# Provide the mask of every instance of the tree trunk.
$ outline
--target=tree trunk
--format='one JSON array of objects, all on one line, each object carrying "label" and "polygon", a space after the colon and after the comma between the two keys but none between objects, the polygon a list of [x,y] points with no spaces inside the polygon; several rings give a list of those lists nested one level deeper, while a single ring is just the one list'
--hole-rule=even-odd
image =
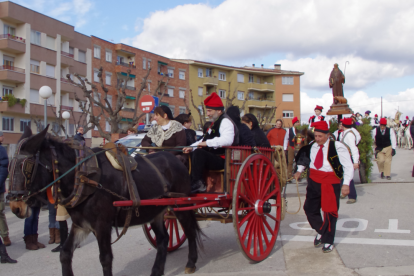
[{"label": "tree trunk", "polygon": [[368,183],[368,180],[366,176],[365,167],[365,163],[363,163],[361,162],[359,167],[359,171],[360,181],[362,183]]}]

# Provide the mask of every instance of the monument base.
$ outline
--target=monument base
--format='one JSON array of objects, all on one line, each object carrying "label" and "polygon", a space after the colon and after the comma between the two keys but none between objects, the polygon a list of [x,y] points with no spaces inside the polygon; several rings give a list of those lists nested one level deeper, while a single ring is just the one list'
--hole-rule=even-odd
[{"label": "monument base", "polygon": [[334,115],[349,114],[353,114],[353,112],[350,108],[348,104],[332,104],[326,114],[329,115]]}]

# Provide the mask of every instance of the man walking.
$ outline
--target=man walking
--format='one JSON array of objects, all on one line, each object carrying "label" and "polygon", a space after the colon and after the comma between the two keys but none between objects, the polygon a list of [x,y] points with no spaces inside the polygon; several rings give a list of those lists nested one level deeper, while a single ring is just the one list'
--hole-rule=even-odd
[{"label": "man walking", "polygon": [[292,118],[292,125],[293,125],[286,133],[284,141],[284,146],[285,150],[287,147],[288,171],[288,178],[289,180],[292,176],[293,165],[293,161],[295,157],[295,151],[294,147],[295,145],[294,138],[296,135],[296,126],[297,128],[300,124],[300,123],[297,117]]},{"label": "man walking", "polygon": [[376,146],[375,150],[376,154],[378,169],[381,174],[381,179],[387,178],[387,180],[391,180],[391,166],[392,158],[396,153],[396,137],[395,133],[393,129],[387,127],[387,121],[385,118],[381,118],[380,123],[380,127],[372,130],[372,136],[375,142]]},{"label": "man walking", "polygon": [[10,246],[11,242],[9,238],[8,226],[4,212],[5,208],[5,182],[8,176],[8,169],[9,161],[6,149],[1,145],[3,141],[4,137],[2,131],[0,131],[0,234],[3,240],[3,244],[6,246]]},{"label": "man walking", "polygon": [[[338,217],[339,201],[341,190],[343,195],[349,195],[349,183],[353,176],[353,165],[348,150],[344,144],[329,139],[329,129],[325,120],[311,125],[314,129],[315,141],[309,145],[302,147],[295,158],[298,165],[298,171],[294,174],[295,180],[299,178],[305,167],[309,167],[310,172],[307,189],[306,198],[303,208],[305,212],[310,225],[318,233],[314,240],[314,246],[317,247],[323,243],[322,252],[327,253],[333,251],[337,219]],[[325,218],[322,221],[321,208]],[[340,187],[341,179],[343,179],[343,184],[342,188]]]}]

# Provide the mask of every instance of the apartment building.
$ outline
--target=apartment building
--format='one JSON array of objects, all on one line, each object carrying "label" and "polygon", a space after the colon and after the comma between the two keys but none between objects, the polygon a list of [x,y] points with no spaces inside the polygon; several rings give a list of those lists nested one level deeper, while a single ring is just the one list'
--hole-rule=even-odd
[{"label": "apartment building", "polygon": [[[270,123],[274,124],[277,118],[283,119],[285,127],[290,126],[292,118],[296,116],[300,119],[300,76],[305,74],[301,72],[281,70],[281,65],[275,64],[273,69],[252,66],[250,67],[235,67],[193,60],[174,60],[189,65],[189,83],[195,104],[201,111],[204,99],[215,91],[222,99],[225,106],[229,100],[233,99],[232,104],[243,108],[240,114],[252,113],[261,121],[262,118],[267,119],[271,114],[272,107],[277,107],[275,116]],[[202,128],[198,112],[192,112],[198,128]]]},{"label": "apartment building", "polygon": [[[20,137],[26,126],[30,126],[34,134],[39,131],[33,119],[37,118],[43,121],[44,107],[44,101],[39,95],[39,88],[45,85],[51,87],[53,94],[47,101],[48,106],[47,115],[52,128],[59,128],[55,123],[58,107],[62,104],[62,110],[73,110],[74,118],[70,118],[65,124],[71,135],[75,132],[74,125],[80,114],[75,99],[75,93],[82,98],[82,90],[67,82],[65,75],[76,72],[90,80],[92,71],[92,54],[90,37],[86,36],[75,31],[73,26],[64,23],[11,2],[0,2],[0,62],[0,87],[1,91],[0,112],[0,129],[4,134],[4,146],[10,145],[9,153],[13,151],[13,147]],[[10,107],[10,100],[14,96],[19,102]],[[22,99],[26,99],[25,104],[20,104]]]},{"label": "apartment building", "polygon": [[[127,81],[126,91],[127,99],[120,114],[122,117],[121,121],[125,122],[124,127],[121,122],[121,127],[125,129],[126,123],[132,120],[138,93],[142,84],[143,78],[147,73],[149,68],[151,68],[143,95],[148,94],[160,97],[165,88],[165,94],[159,104],[168,106],[175,117],[179,114],[188,112],[185,101],[188,101],[189,85],[188,65],[180,62],[176,62],[162,56],[120,43],[112,43],[94,36],[91,36],[91,46],[93,50],[92,66],[93,82],[99,84],[98,73],[101,66],[103,69],[103,77],[105,86],[108,90],[108,99],[115,105],[117,96],[116,87],[118,79]],[[107,131],[110,131],[110,125],[101,119],[101,127]],[[95,129],[92,133],[92,137],[100,137],[99,132]],[[127,70],[130,70],[130,78],[126,80]],[[104,100],[99,94],[95,97]],[[154,91],[159,87],[158,91]]]}]

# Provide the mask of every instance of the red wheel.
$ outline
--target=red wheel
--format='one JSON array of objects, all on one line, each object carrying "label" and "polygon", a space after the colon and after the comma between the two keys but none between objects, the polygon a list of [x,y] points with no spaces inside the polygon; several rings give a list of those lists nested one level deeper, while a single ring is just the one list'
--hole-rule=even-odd
[{"label": "red wheel", "polygon": [[[174,218],[165,218],[165,225],[167,229],[167,231],[169,235],[169,241],[167,251],[170,252],[177,250],[185,241],[186,239],[184,232],[179,224],[178,220]],[[143,230],[146,237],[150,244],[155,248],[156,248],[156,242],[155,233],[153,232],[150,224],[144,224],[143,226]]]},{"label": "red wheel", "polygon": [[275,169],[270,160],[265,156],[261,154],[253,154],[246,159],[239,170],[234,187],[232,207],[233,211],[233,224],[237,237],[238,243],[245,257],[251,261],[259,262],[267,258],[272,251],[275,244],[280,226],[281,218],[281,196],[279,183]]}]

